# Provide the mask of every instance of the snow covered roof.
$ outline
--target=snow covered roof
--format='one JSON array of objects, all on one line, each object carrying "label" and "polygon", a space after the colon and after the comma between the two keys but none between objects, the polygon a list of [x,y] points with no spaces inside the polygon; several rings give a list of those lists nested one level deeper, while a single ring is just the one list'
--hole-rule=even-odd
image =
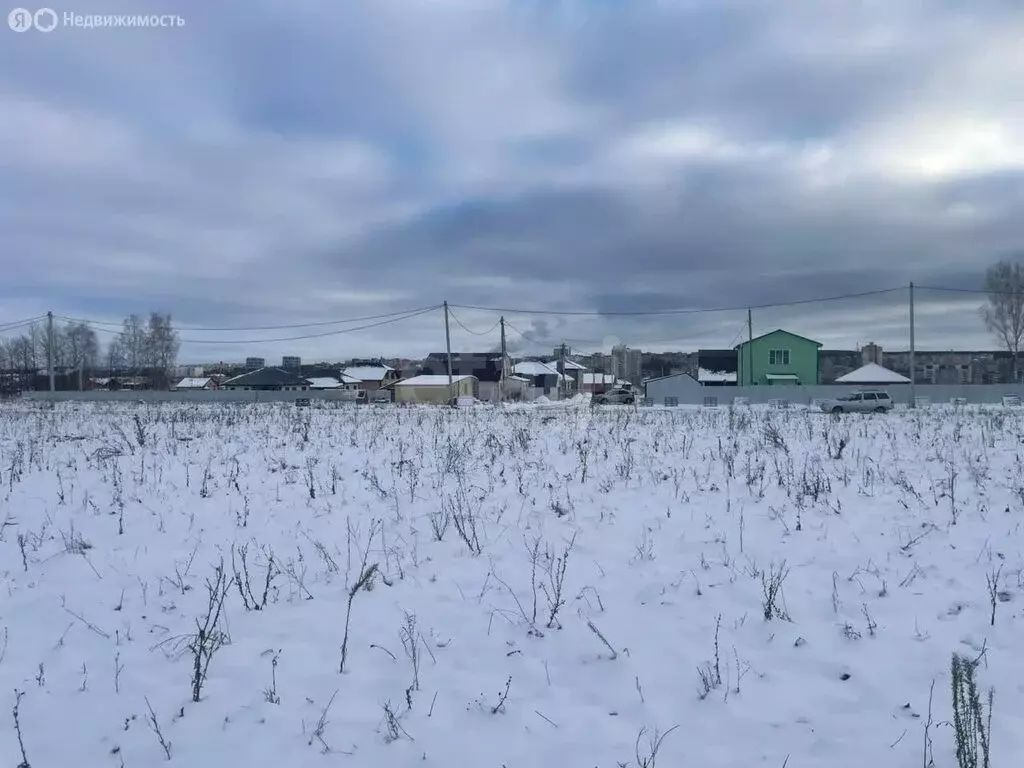
[{"label": "snow covered roof", "polygon": [[210,383],[211,379],[210,377],[186,377],[177,383],[176,389],[201,389],[206,387]]},{"label": "snow covered roof", "polygon": [[360,382],[367,381],[382,381],[393,369],[387,366],[357,366],[346,368],[342,371],[342,375],[350,377]]},{"label": "snow covered roof", "polygon": [[[395,383],[394,387],[413,386],[447,386],[450,378],[445,374],[436,375],[430,374],[425,374],[412,377]],[[475,377],[467,375],[457,375],[452,377],[452,383],[456,383],[466,379],[471,379]]]},{"label": "snow covered roof", "polygon": [[737,382],[737,372],[731,372],[711,371],[703,368],[698,369],[698,382]]},{"label": "snow covered roof", "polygon": [[311,384],[311,388],[316,389],[332,389],[339,388],[343,386],[342,382],[335,378],[331,377],[311,377],[307,379]]},{"label": "snow covered roof", "polygon": [[911,383],[909,378],[875,363],[869,363],[836,379],[836,383],[851,384],[894,384]]},{"label": "snow covered roof", "polygon": [[[529,377],[540,376],[559,376],[557,369],[554,364],[531,361],[516,363],[513,369],[516,374]],[[566,378],[563,373],[562,378]]]},{"label": "snow covered roof", "polygon": [[[565,359],[564,364],[564,370],[569,371],[571,370],[586,371],[586,367],[576,362],[569,359]],[[557,360],[553,360],[545,364],[557,371],[558,362]]]}]

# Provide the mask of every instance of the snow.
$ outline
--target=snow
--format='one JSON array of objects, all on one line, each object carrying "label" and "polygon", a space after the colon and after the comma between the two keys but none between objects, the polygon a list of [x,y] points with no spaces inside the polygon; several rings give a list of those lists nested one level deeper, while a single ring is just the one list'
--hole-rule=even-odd
[{"label": "snow", "polygon": [[343,385],[339,379],[332,377],[307,377],[312,389],[334,389],[341,388]]},{"label": "snow", "polygon": [[[526,377],[547,376],[555,377],[563,381],[568,380],[568,376],[564,374],[559,374],[557,370],[557,363],[553,364],[549,364],[533,361],[526,361],[515,364],[513,369],[515,374]],[[569,370],[568,365],[565,370]]]},{"label": "snow", "polygon": [[725,372],[713,371],[705,369],[698,369],[698,382],[730,382],[735,383],[737,380],[737,372]]},{"label": "snow", "polygon": [[911,383],[909,378],[875,363],[869,363],[836,379],[836,383],[851,384],[902,384]]},{"label": "snow", "polygon": [[[991,764],[1013,766],[1024,752],[1024,531],[1024,464],[1019,460],[1024,424],[1020,409],[935,408],[837,419],[808,411],[679,409],[407,408],[96,404],[13,404],[0,407],[0,694],[7,723],[0,730],[0,754],[9,766],[22,762],[11,716],[16,688],[27,762],[33,766],[445,766],[635,766],[646,757],[652,733],[664,733],[657,766],[837,768],[920,765],[933,680],[932,723],[950,721],[950,654],[980,657],[979,684],[995,686]],[[198,704],[192,701],[189,639],[207,608],[207,585],[221,559],[230,578],[246,545],[251,603],[261,603],[269,556],[275,564],[265,607],[247,611],[237,584],[229,589],[219,629],[227,642],[212,658]],[[932,724],[936,766],[955,765],[951,727]],[[764,617],[764,582],[785,573],[779,604],[790,619]],[[170,749],[168,762],[148,719],[147,699]],[[338,673],[350,595],[351,615],[345,672]],[[375,574],[358,590],[364,555]],[[996,577],[995,624],[986,581]],[[418,653],[418,677],[402,643]]]},{"label": "snow", "polygon": [[[413,386],[448,386],[449,382],[449,377],[445,374],[424,374],[402,380],[395,385],[396,387]],[[453,375],[450,380],[453,383],[457,383],[463,380],[473,378],[472,376],[466,375]]]},{"label": "snow", "polygon": [[387,366],[356,366],[347,368],[342,371],[343,379],[346,377],[362,382],[369,381],[383,381],[393,369]]},{"label": "snow", "polygon": [[185,377],[178,382],[175,389],[203,389],[210,383],[211,379],[210,377]]},{"label": "snow", "polygon": [[[588,370],[586,367],[570,359],[566,358],[564,361],[563,370],[569,371],[571,370],[584,371]],[[557,372],[559,361],[557,360],[553,360],[544,364]]]}]

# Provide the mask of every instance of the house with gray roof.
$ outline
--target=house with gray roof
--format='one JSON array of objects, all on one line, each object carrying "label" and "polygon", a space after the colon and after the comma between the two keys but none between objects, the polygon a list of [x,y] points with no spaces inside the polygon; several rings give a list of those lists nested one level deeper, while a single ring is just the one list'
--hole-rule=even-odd
[{"label": "house with gray roof", "polygon": [[311,385],[309,380],[293,372],[277,368],[265,367],[225,380],[220,387],[225,390],[234,391],[304,391],[310,389]]}]

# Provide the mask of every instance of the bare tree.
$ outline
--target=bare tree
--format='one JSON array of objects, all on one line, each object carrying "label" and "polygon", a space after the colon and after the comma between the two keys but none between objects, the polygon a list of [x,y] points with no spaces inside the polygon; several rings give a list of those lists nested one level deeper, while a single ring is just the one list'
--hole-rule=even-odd
[{"label": "bare tree", "polygon": [[176,362],[180,346],[178,336],[173,328],[170,314],[163,314],[154,311],[150,317],[148,329],[146,336],[146,359],[151,372],[154,387],[167,388],[171,371]]},{"label": "bare tree", "polygon": [[89,325],[81,322],[77,323],[70,323],[64,327],[62,334],[65,359],[67,365],[77,370],[79,375],[79,385],[82,385],[81,379],[87,372],[91,372],[95,367],[99,358],[99,343],[96,332]]},{"label": "bare tree", "polygon": [[988,295],[988,304],[981,309],[982,316],[988,328],[1012,356],[1012,381],[1016,383],[1018,376],[1018,358],[1024,336],[1024,266],[1020,263],[1003,260],[988,269],[985,278],[985,290]]},{"label": "bare tree", "polygon": [[28,335],[15,338],[11,343],[12,364],[21,371],[19,372],[26,374],[30,373],[35,374],[38,367],[36,358],[31,339]]},{"label": "bare tree", "polygon": [[147,332],[142,320],[138,315],[132,314],[125,318],[122,330],[118,337],[117,341],[123,353],[124,359],[124,364],[133,376],[137,376],[146,363]]},{"label": "bare tree", "polygon": [[106,365],[108,374],[113,377],[118,375],[126,366],[126,357],[125,350],[120,338],[115,338],[108,346],[106,357]]},{"label": "bare tree", "polygon": [[29,333],[24,337],[25,351],[27,357],[32,361],[26,365],[26,370],[42,368],[46,363],[47,333],[45,326],[36,323],[29,327]]}]

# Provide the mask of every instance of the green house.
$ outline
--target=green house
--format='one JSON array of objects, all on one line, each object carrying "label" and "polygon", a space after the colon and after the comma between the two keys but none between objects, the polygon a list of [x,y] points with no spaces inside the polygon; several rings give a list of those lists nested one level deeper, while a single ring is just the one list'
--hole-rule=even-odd
[{"label": "green house", "polygon": [[819,381],[819,350],[823,344],[780,329],[752,339],[737,346],[737,382],[738,386],[765,385],[817,385]]}]

